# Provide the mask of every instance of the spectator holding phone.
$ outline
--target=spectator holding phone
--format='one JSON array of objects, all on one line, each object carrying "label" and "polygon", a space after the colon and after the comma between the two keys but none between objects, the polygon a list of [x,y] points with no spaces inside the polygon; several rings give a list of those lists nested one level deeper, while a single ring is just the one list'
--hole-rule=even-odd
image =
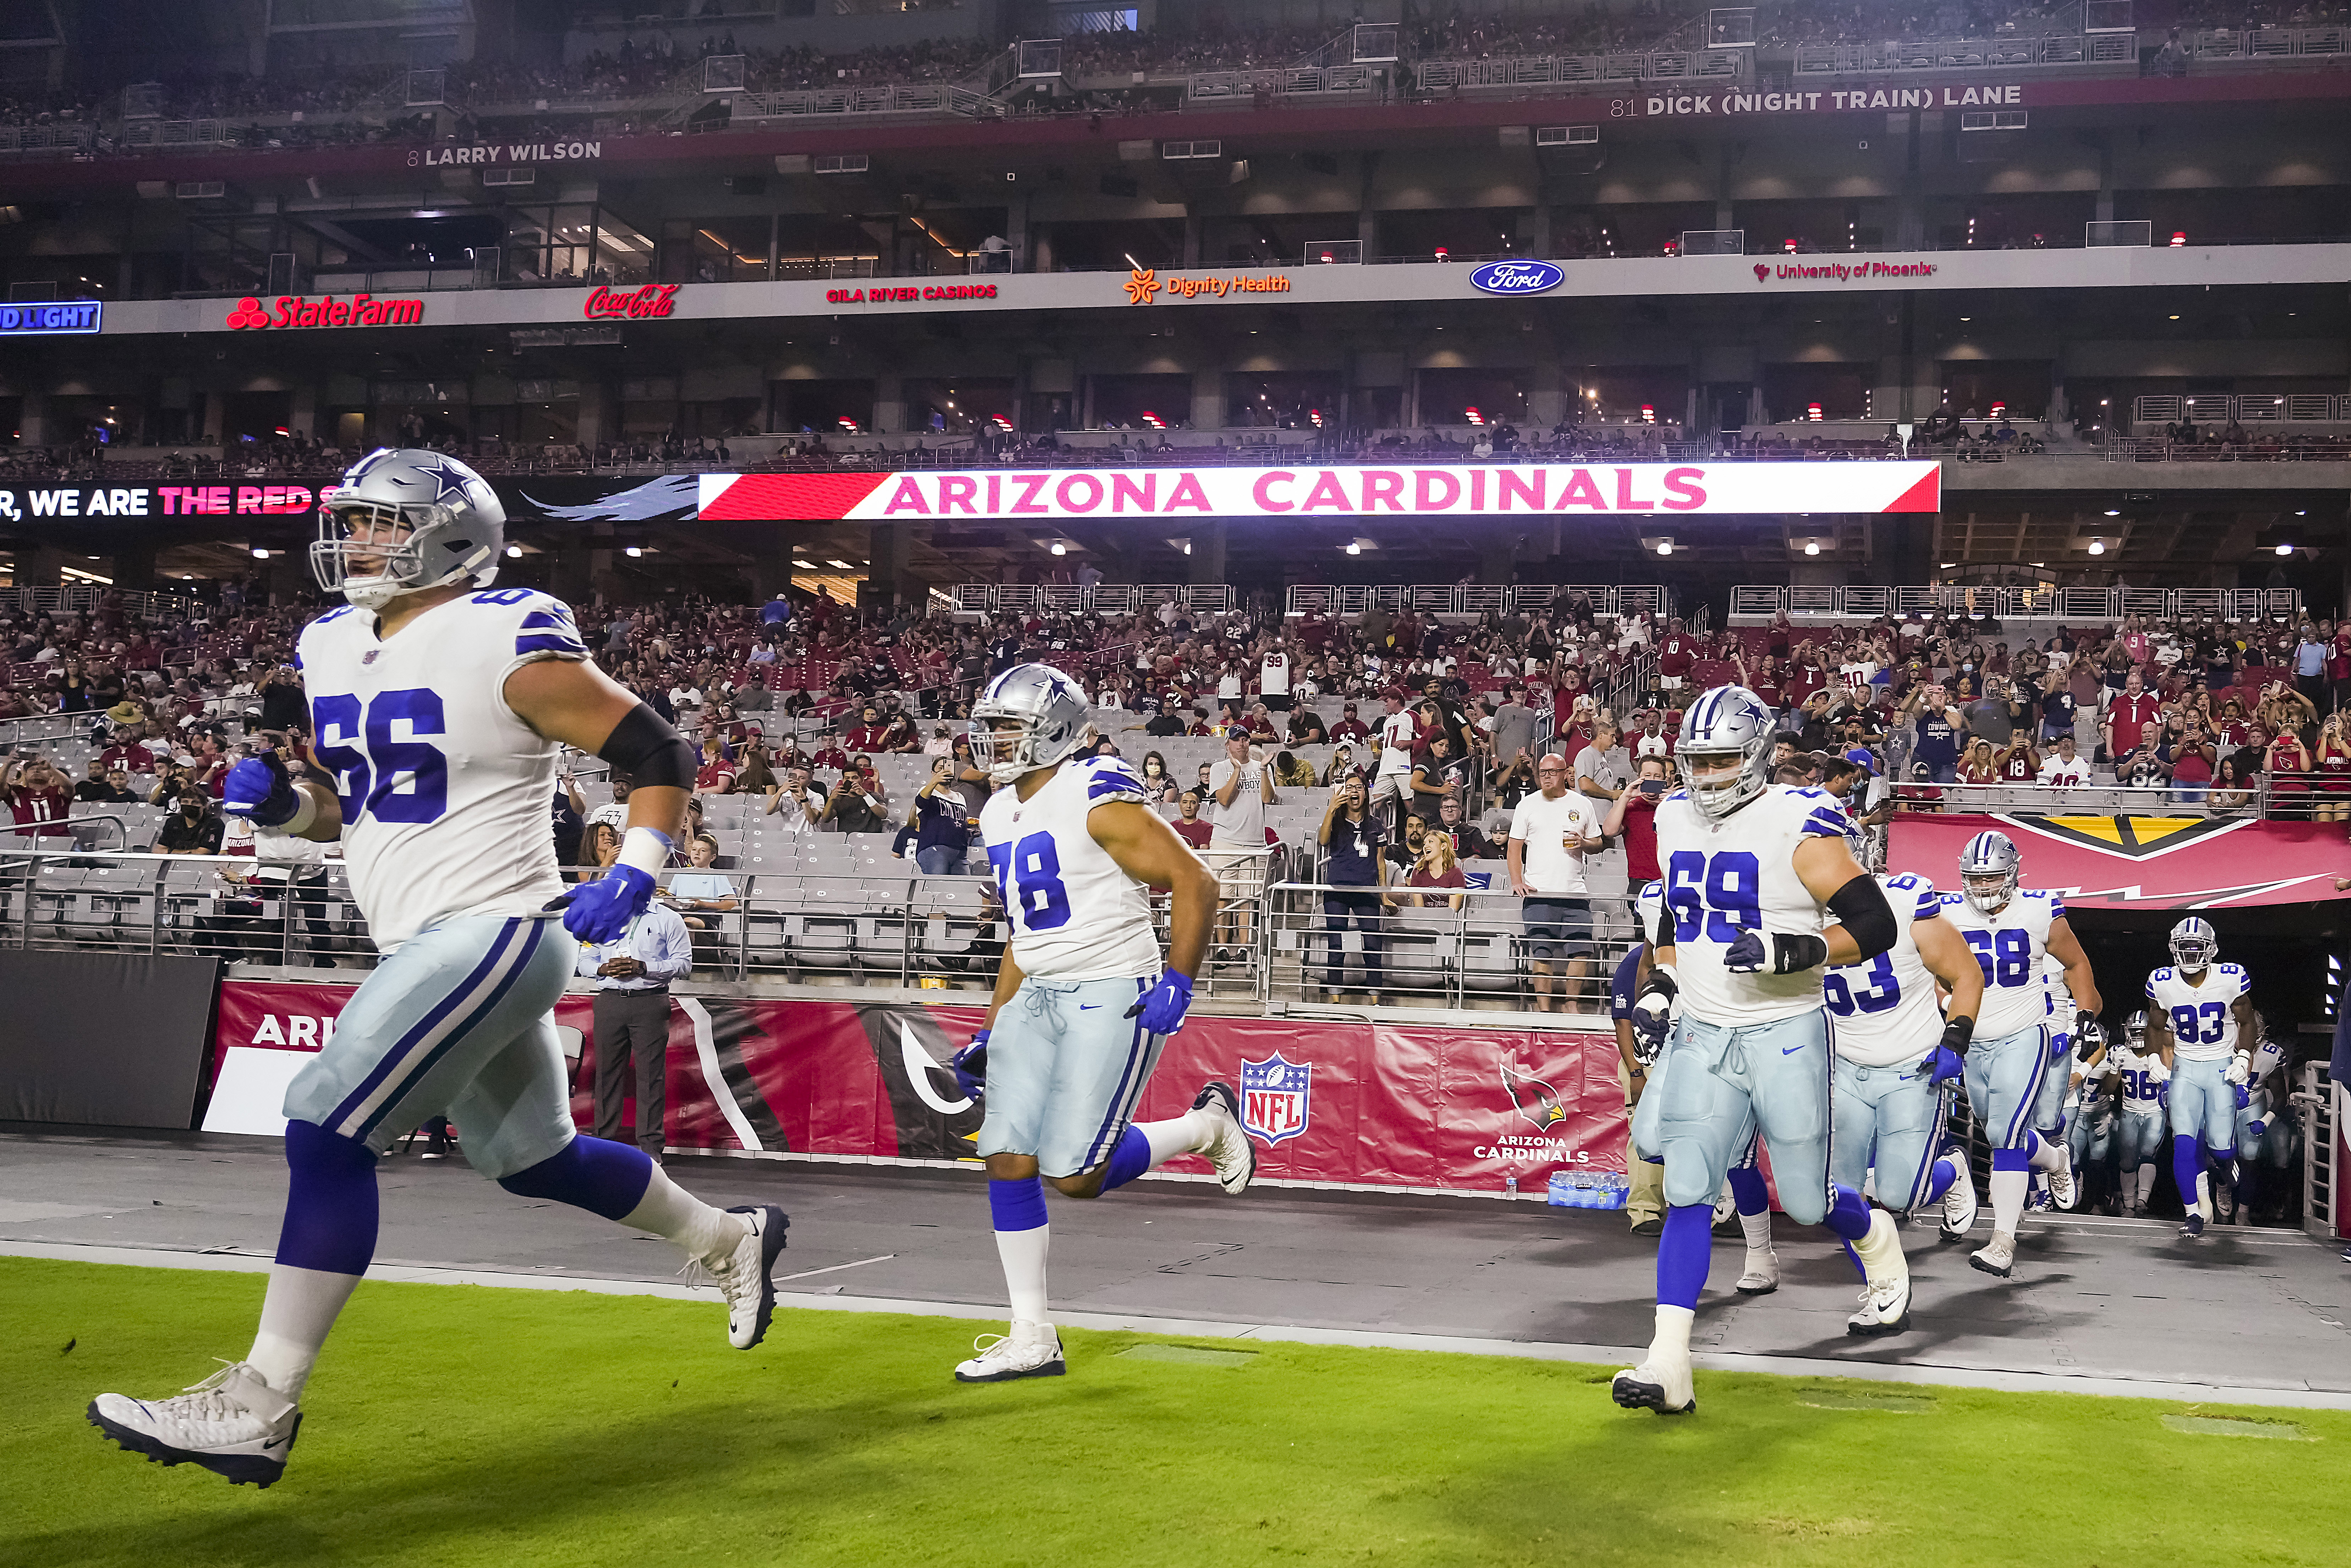
[{"label": "spectator holding phone", "polygon": [[1669,788],[1667,763],[1663,758],[1645,755],[1636,765],[1636,777],[1613,801],[1603,823],[1603,836],[1622,841],[1625,854],[1628,890],[1635,894],[1644,884],[1661,877],[1656,853],[1656,808]]}]

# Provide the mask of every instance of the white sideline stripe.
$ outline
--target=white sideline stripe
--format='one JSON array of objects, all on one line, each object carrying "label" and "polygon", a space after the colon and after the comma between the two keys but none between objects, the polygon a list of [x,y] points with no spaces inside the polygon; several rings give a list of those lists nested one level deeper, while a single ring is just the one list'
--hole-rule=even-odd
[{"label": "white sideline stripe", "polygon": [[[1694,1364],[1704,1370],[2032,1393],[2056,1393],[2288,1408],[2351,1410],[2351,1391],[2256,1387],[1959,1367],[1717,1353],[1695,1354]],[[1130,1331],[1173,1336],[1404,1350],[1613,1365],[1635,1364],[1645,1353],[1641,1348],[1163,1318],[1134,1314],[1069,1312],[1055,1314],[1060,1325],[1100,1331]],[[501,1273],[426,1266],[378,1263],[368,1271],[371,1280],[706,1301],[717,1300],[716,1288],[578,1276]],[[101,1264],[221,1271],[267,1272],[272,1261],[264,1256],[0,1240],[0,1255]],[[974,1321],[998,1321],[987,1304],[777,1291],[778,1308],[908,1315]]]},{"label": "white sideline stripe", "polygon": [[699,1064],[711,1095],[744,1151],[755,1154],[765,1153],[763,1146],[726,1082],[717,1059],[711,1019],[705,1007],[698,998],[681,995],[675,998],[691,1021]]}]

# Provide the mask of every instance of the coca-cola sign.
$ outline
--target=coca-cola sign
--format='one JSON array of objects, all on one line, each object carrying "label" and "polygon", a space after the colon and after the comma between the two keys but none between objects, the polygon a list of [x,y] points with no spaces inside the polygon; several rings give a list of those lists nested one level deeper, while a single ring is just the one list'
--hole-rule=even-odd
[{"label": "coca-cola sign", "polygon": [[602,286],[593,288],[583,304],[582,314],[587,319],[668,318],[673,314],[678,284],[648,284],[638,288],[615,290]]}]

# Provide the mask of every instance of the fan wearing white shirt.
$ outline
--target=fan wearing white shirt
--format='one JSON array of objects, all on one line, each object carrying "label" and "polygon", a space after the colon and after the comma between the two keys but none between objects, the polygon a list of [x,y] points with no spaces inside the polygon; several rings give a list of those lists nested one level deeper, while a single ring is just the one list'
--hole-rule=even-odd
[{"label": "fan wearing white shirt", "polygon": [[[1593,800],[1570,788],[1571,771],[1566,758],[1553,751],[1537,762],[1538,791],[1523,797],[1512,811],[1506,851],[1512,892],[1524,898],[1523,915],[1538,1013],[1566,1009],[1583,989],[1593,945],[1593,925],[1584,872],[1584,857],[1604,847],[1600,813]],[[1563,964],[1563,974],[1554,979],[1554,963]]]},{"label": "fan wearing white shirt", "polygon": [[2043,760],[2037,776],[2039,784],[2064,787],[2081,787],[2090,782],[2091,769],[2089,763],[2076,755],[2074,737],[2070,732],[2059,735],[2055,752]]}]

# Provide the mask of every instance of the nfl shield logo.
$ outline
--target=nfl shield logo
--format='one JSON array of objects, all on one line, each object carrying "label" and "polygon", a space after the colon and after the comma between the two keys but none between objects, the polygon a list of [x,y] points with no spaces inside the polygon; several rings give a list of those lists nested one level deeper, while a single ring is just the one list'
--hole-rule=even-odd
[{"label": "nfl shield logo", "polygon": [[1240,1082],[1245,1130],[1271,1145],[1306,1132],[1310,1114],[1311,1064],[1290,1064],[1278,1051],[1265,1061],[1242,1062]]}]

